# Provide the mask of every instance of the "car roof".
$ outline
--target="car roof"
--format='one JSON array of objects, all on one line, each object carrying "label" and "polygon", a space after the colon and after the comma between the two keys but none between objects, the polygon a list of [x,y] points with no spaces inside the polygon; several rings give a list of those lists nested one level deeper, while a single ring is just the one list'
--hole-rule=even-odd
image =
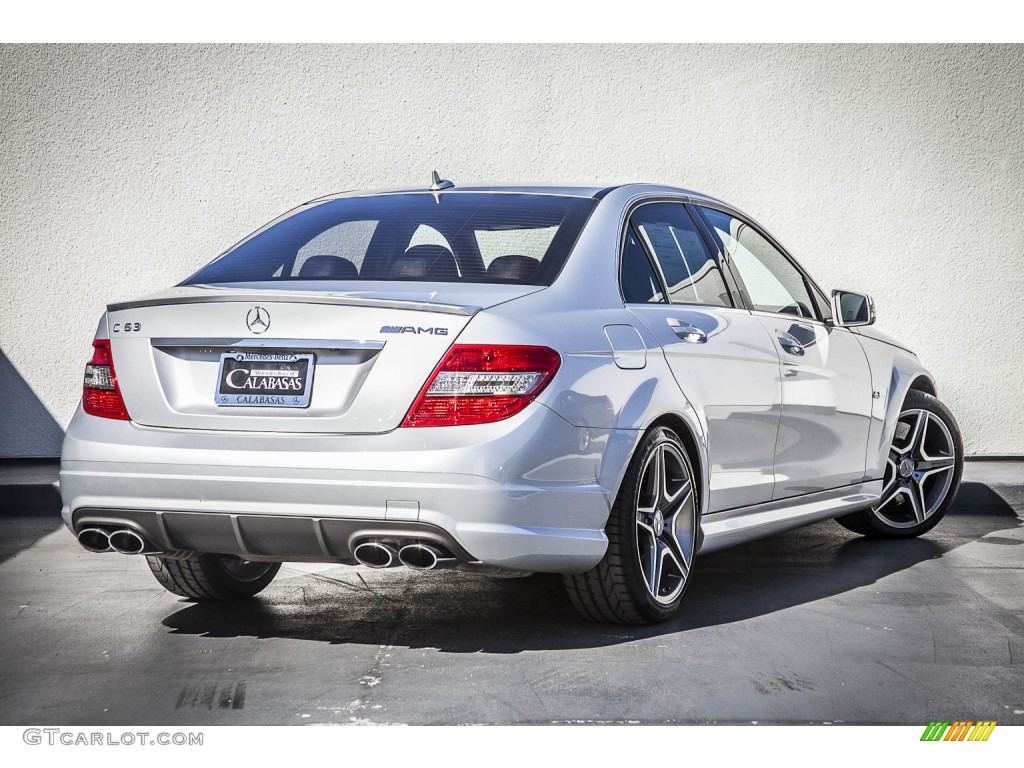
[{"label": "car roof", "polygon": [[315,198],[307,203],[320,202],[332,199],[351,197],[361,197],[381,195],[422,193],[427,194],[491,193],[504,194],[529,194],[563,196],[601,199],[614,190],[627,189],[638,194],[668,194],[685,196],[693,199],[725,203],[716,198],[696,191],[672,186],[642,183],[630,183],[606,186],[548,185],[457,185],[444,189],[432,191],[426,187],[361,190],[351,190],[330,194]]}]

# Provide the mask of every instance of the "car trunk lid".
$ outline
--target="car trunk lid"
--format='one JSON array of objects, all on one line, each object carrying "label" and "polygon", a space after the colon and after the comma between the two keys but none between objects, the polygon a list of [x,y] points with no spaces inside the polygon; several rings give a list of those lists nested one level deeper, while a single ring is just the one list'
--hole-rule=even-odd
[{"label": "car trunk lid", "polygon": [[139,300],[110,306],[106,322],[119,384],[131,421],[149,427],[273,432],[378,433],[396,429],[431,371],[477,311],[542,289],[537,286],[423,284],[363,284],[358,291],[333,290],[279,291],[252,285],[179,288]]}]

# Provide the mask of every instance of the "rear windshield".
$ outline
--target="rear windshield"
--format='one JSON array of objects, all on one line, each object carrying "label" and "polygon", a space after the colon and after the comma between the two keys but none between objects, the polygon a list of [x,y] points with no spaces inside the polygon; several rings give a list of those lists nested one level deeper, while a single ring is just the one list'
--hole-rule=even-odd
[{"label": "rear windshield", "polygon": [[534,194],[450,193],[409,193],[338,199],[315,204],[253,236],[188,278],[182,285],[256,282],[393,280],[402,281],[496,283],[548,286],[555,279],[596,203],[593,199]]}]

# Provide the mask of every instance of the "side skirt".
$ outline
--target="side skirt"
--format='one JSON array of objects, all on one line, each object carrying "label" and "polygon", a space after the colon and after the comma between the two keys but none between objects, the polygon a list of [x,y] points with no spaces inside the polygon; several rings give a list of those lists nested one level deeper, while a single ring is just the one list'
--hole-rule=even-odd
[{"label": "side skirt", "polygon": [[700,553],[711,552],[824,520],[834,518],[872,506],[879,501],[882,483],[881,479],[820,492],[704,515],[700,524],[705,538]]}]

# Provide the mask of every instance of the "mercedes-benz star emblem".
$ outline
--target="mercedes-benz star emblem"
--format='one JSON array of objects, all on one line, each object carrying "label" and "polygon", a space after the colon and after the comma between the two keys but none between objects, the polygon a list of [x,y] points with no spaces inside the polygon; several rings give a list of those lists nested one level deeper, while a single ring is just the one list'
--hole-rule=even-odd
[{"label": "mercedes-benz star emblem", "polygon": [[270,328],[271,319],[268,311],[264,308],[258,305],[250,309],[246,317],[246,323],[250,331],[257,334],[266,332]]}]

